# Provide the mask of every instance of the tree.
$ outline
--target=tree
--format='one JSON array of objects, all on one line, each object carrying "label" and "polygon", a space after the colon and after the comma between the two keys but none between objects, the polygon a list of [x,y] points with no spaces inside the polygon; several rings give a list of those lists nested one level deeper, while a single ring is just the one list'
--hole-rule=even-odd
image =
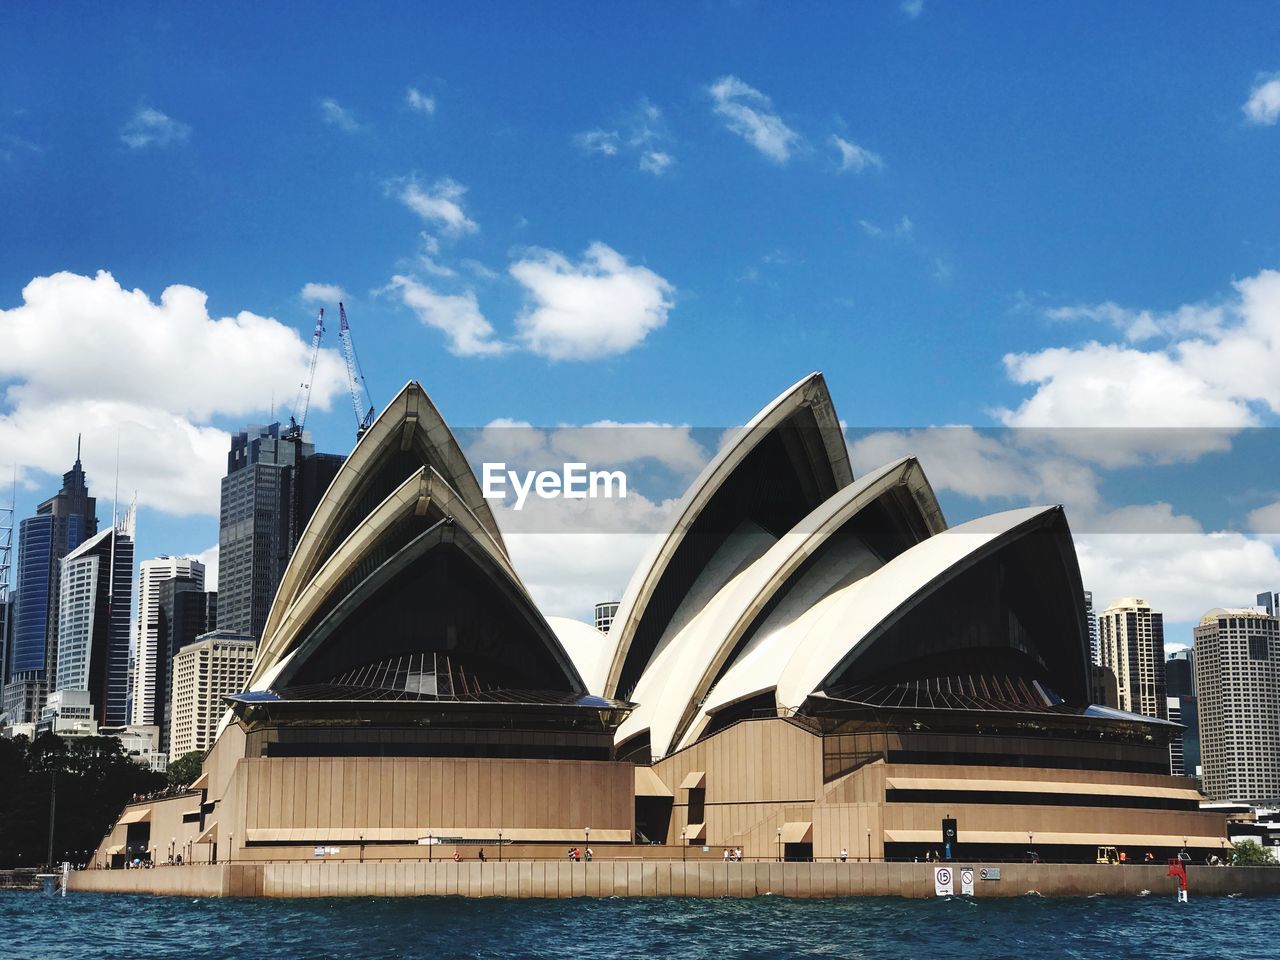
[{"label": "tree", "polygon": [[200,750],[187,753],[170,763],[167,775],[170,786],[176,787],[190,785],[200,776],[204,755]]},{"label": "tree", "polygon": [[1239,866],[1276,866],[1277,862],[1271,851],[1254,840],[1240,840],[1233,843],[1232,864]]},{"label": "tree", "polygon": [[132,796],[163,789],[165,778],[132,761],[125,755],[119,740],[109,737],[63,738],[44,733],[31,742],[22,737],[0,742],[0,867],[41,865],[46,861],[49,824],[50,794],[56,780],[57,801],[53,857],[79,860],[87,858]]}]

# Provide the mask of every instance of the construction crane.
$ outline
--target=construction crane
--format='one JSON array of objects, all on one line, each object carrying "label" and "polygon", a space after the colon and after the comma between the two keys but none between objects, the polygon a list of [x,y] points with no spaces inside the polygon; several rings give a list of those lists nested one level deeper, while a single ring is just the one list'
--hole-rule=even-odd
[{"label": "construction crane", "polygon": [[348,323],[344,305],[340,301],[340,330],[339,334],[347,369],[350,393],[353,405],[357,427],[356,435],[358,441],[373,423],[375,409],[369,401],[366,382],[358,361]]},{"label": "construction crane", "polygon": [[297,442],[301,440],[307,417],[311,395],[324,328],[324,309],[320,308],[311,342],[310,361],[307,381],[301,382],[294,406],[294,412],[290,417],[290,424],[284,435],[284,439]]}]

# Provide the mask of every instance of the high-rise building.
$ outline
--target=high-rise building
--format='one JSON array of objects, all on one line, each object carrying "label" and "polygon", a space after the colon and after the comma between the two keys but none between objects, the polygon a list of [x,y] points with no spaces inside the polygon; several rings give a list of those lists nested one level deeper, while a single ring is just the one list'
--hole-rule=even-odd
[{"label": "high-rise building", "polygon": [[1091,591],[1084,591],[1084,602],[1089,635],[1091,663],[1099,664],[1099,643],[1098,620],[1097,614],[1093,604],[1093,596]]},{"label": "high-rise building", "polygon": [[1257,595],[1256,600],[1257,606],[1265,610],[1267,614],[1275,616],[1280,616],[1280,593],[1265,592]]},{"label": "high-rise building", "polygon": [[123,522],[88,539],[63,559],[59,590],[59,649],[52,691],[88,691],[95,721],[102,725],[121,726],[128,724],[128,671],[134,554],[132,509]]},{"label": "high-rise building", "polygon": [[1208,611],[1194,631],[1194,679],[1198,704],[1204,790],[1211,799],[1272,806],[1280,801],[1280,618],[1254,609],[1215,609]]},{"label": "high-rise building", "polygon": [[167,753],[172,713],[172,684],[173,662],[179,650],[217,627],[217,593],[202,591],[195,579],[190,577],[174,577],[161,583],[158,592],[158,647],[160,659],[156,688],[156,716],[163,719],[160,729],[161,746]]},{"label": "high-rise building", "polygon": [[1168,719],[1183,725],[1184,729],[1174,737],[1170,744],[1170,771],[1172,775],[1198,776],[1201,763],[1197,700],[1195,694],[1194,671],[1194,656],[1190,649],[1179,649],[1170,654],[1167,660],[1165,670]]},{"label": "high-rise building", "polygon": [[10,653],[10,630],[12,623],[12,600],[9,589],[12,564],[12,547],[13,525],[16,503],[16,478],[15,481],[14,500],[7,506],[0,505],[0,688],[8,681],[8,665]]},{"label": "high-rise building", "polygon": [[594,624],[596,629],[607,634],[620,605],[619,601],[608,601],[595,604],[594,613]]},{"label": "high-rise building", "polygon": [[1091,703],[1095,705],[1113,708],[1118,707],[1118,687],[1116,677],[1110,668],[1095,663],[1090,665],[1090,683]]},{"label": "high-rise building", "polygon": [[158,725],[163,717],[163,702],[157,698],[162,695],[157,688],[166,685],[171,663],[159,645],[159,589],[162,582],[178,577],[189,579],[202,591],[204,585],[205,569],[203,564],[191,557],[164,556],[140,562],[138,577],[138,600],[130,724]]},{"label": "high-rise building", "polygon": [[256,645],[252,638],[217,630],[182,648],[174,659],[173,680],[173,707],[169,743],[169,756],[172,761],[194,751],[205,752],[212,744],[218,723],[225,709],[222,697],[243,692],[247,686],[252,670]]},{"label": "high-rise building", "polygon": [[9,591],[0,584],[0,688],[7,680],[7,666],[11,639],[12,613],[13,601]]},{"label": "high-rise building", "polygon": [[296,542],[343,458],[317,453],[306,435],[288,438],[278,422],[265,426],[251,425],[233,436],[228,459],[228,471],[222,482],[219,543],[219,625],[237,634],[260,638],[282,572]]},{"label": "high-rise building", "polygon": [[1161,719],[1167,719],[1163,617],[1142,598],[1130,597],[1112,601],[1099,617],[1099,662],[1112,670],[1117,678],[1119,709]]},{"label": "high-rise building", "polygon": [[96,499],[89,496],[86,478],[78,452],[73,468],[64,475],[61,490],[38,506],[35,516],[23,520],[19,526],[16,591],[7,681],[2,692],[2,708],[12,723],[34,723],[39,719],[45,698],[50,691],[58,655],[59,591],[62,559],[87,539],[97,534]]}]

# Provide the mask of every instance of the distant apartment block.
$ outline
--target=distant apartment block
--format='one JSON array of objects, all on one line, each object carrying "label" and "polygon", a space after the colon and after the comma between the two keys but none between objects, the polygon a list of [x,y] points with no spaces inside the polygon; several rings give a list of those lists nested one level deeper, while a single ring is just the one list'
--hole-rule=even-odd
[{"label": "distant apartment block", "polygon": [[1280,618],[1254,609],[1218,609],[1208,611],[1194,631],[1194,678],[1198,708],[1204,791],[1211,799],[1272,806],[1280,801]]},{"label": "distant apartment block", "polygon": [[194,558],[164,556],[140,562],[138,576],[138,605],[130,723],[158,725],[163,716],[163,690],[158,689],[166,685],[170,664],[159,643],[160,621],[160,585],[165,581],[178,577],[188,578],[199,590],[204,588],[205,566]]},{"label": "distant apartment block", "polygon": [[243,692],[247,687],[253,664],[256,644],[252,638],[219,630],[205,635],[180,650],[173,663],[173,702],[171,728],[169,734],[169,756],[172,760],[194,751],[203,752],[211,748],[218,723],[225,709],[222,697]]},{"label": "distant apartment block", "polygon": [[594,611],[594,626],[603,633],[608,633],[620,604],[618,601],[609,601],[595,604]]},{"label": "distant apartment block", "polygon": [[1098,617],[1099,639],[1099,663],[1111,669],[1116,677],[1118,689],[1118,705],[1120,709],[1162,719],[1167,719],[1163,617],[1142,598],[1130,597],[1112,601]]}]

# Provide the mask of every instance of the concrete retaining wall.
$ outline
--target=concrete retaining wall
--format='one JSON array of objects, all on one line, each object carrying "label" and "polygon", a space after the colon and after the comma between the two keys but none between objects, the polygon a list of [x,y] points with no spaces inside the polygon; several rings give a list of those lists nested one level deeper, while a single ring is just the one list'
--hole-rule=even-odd
[{"label": "concrete retaining wall", "polygon": [[[84,871],[71,874],[72,892],[154,893],[159,895],[305,897],[338,896],[446,896],[536,898],[639,896],[748,897],[767,894],[803,898],[862,896],[933,897],[933,865],[910,863],[737,863],[524,861],[496,863],[463,862],[222,864],[133,871]],[[977,881],[977,897],[1039,895],[1047,896],[1141,895],[1173,896],[1174,883],[1165,866],[1050,865],[1003,864],[999,881]],[[1190,867],[1190,895],[1280,895],[1280,868]]]}]

